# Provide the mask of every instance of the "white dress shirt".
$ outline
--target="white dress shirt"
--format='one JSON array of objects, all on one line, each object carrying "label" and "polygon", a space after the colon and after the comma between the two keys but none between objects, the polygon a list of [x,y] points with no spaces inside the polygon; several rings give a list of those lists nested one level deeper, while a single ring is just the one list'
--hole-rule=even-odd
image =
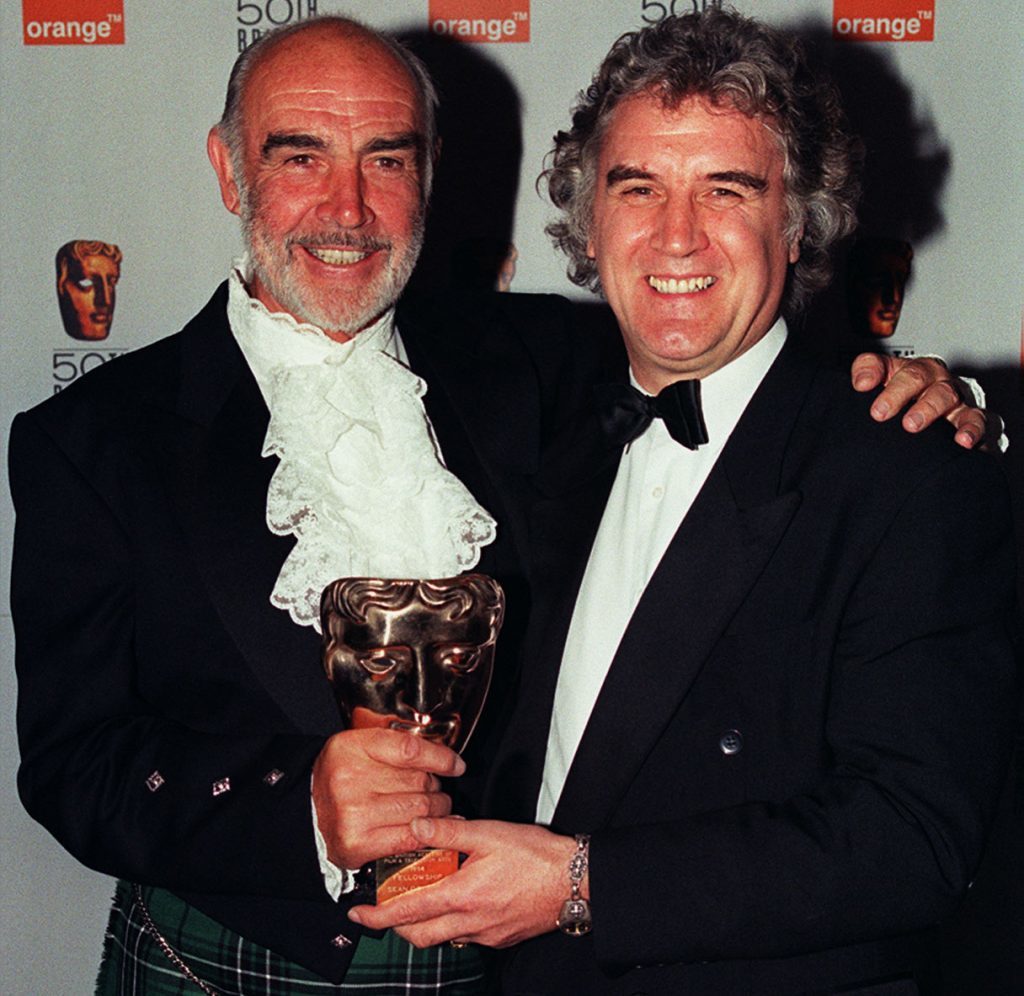
[{"label": "white dress shirt", "polygon": [[[673,441],[661,419],[654,419],[650,427],[625,449],[598,529],[574,609],[558,677],[536,817],[537,823],[550,824],[574,757],[612,661],[634,611],[650,579],[758,386],[784,345],[787,332],[780,318],[762,339],[735,360],[701,380],[702,408],[709,441],[693,452]],[[680,611],[700,611],[700,606],[680,607]]]}]

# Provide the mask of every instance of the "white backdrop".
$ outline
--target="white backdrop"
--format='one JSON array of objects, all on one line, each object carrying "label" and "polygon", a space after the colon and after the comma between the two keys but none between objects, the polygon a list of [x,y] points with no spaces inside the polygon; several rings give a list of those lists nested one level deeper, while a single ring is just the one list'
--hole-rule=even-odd
[{"label": "white backdrop", "polygon": [[[477,155],[484,165],[467,177],[441,168],[437,193],[467,235],[510,234],[521,254],[514,290],[575,293],[541,230],[553,213],[533,187],[552,132],[566,124],[569,104],[617,35],[657,16],[672,0],[462,0],[255,0],[66,0],[9,0],[0,7],[0,129],[2,133],[0,297],[3,446],[11,417],[52,393],[59,377],[173,332],[204,303],[240,246],[235,220],[222,209],[204,148],[207,129],[219,117],[225,82],[247,22],[319,13],[349,13],[382,28],[425,34],[432,9],[451,8],[465,16],[528,13],[529,42],[457,45],[438,63],[444,101],[464,118],[451,124],[446,150],[451,161]],[[934,7],[934,42],[841,42],[825,48],[844,86],[852,117],[869,139],[869,221],[879,233],[909,238],[915,246],[914,275],[894,345],[904,350],[935,351],[980,372],[1013,425],[1020,421],[1021,294],[1024,206],[1021,163],[1024,9],[1012,0],[926,2],[834,0],[739,0],[740,10],[827,39],[834,15],[871,7],[897,13]],[[9,553],[13,514],[5,481],[0,506],[2,709],[0,990],[12,996],[90,992],[112,882],[79,866],[21,811],[15,793],[13,638],[8,606]],[[125,253],[111,335],[97,346],[76,342],[63,333],[54,286],[54,252],[76,237],[116,243]],[[22,10],[123,12],[124,44],[23,44]],[[452,228],[434,234],[441,241],[455,242]]]}]

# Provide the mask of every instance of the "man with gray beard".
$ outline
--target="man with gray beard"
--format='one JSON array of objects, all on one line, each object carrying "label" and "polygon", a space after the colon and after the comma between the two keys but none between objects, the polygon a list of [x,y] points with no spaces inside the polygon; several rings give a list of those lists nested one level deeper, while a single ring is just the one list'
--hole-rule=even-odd
[{"label": "man with gray beard", "polygon": [[[332,693],[319,665],[318,604],[323,585],[340,576],[447,577],[475,567],[500,579],[509,599],[503,671],[513,659],[527,599],[514,482],[532,473],[556,419],[562,366],[572,358],[567,304],[559,298],[498,294],[433,302],[398,301],[416,262],[437,146],[434,89],[421,63],[392,40],[345,18],[324,17],[269,34],[239,58],[231,77],[223,120],[210,133],[208,147],[226,208],[242,218],[246,252],[206,307],[181,332],[110,364],[15,421],[11,442],[11,477],[17,517],[12,589],[19,677],[20,790],[27,809],[86,865],[119,878],[98,992],[186,993],[479,992],[486,986],[482,954],[476,946],[415,950],[396,935],[361,931],[346,915],[353,902],[353,868],[416,845],[410,821],[451,812],[439,778],[463,774],[465,762],[442,746],[387,729],[341,731]],[[897,383],[889,396],[896,409],[907,399]]]}]

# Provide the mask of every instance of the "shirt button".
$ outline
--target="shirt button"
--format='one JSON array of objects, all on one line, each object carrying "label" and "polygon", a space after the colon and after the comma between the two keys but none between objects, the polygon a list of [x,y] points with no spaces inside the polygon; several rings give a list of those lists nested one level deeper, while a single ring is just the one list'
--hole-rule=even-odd
[{"label": "shirt button", "polygon": [[739,753],[743,747],[743,738],[741,733],[736,730],[728,730],[720,737],[719,744],[720,749],[724,755],[733,755]]},{"label": "shirt button", "polygon": [[658,485],[653,488],[651,492],[653,499],[660,500],[664,495],[664,487]]}]

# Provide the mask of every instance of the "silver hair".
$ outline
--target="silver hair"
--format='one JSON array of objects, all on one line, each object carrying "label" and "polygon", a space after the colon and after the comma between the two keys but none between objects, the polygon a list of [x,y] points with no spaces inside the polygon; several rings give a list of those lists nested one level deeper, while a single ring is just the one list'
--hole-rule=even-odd
[{"label": "silver hair", "polygon": [[702,13],[666,18],[655,25],[619,37],[574,107],[571,130],[557,132],[547,167],[539,182],[546,181],[549,197],[564,215],[546,228],[554,243],[569,256],[569,278],[576,284],[599,290],[596,262],[587,257],[601,145],[614,109],[626,97],[648,93],[659,96],[667,108],[675,108],[688,97],[699,96],[759,118],[779,137],[784,153],[783,175],[787,213],[786,241],[800,236],[800,258],[790,271],[784,306],[796,311],[831,276],[830,249],[855,228],[860,144],[848,131],[836,88],[811,70],[797,37],[728,10],[710,9]]}]

